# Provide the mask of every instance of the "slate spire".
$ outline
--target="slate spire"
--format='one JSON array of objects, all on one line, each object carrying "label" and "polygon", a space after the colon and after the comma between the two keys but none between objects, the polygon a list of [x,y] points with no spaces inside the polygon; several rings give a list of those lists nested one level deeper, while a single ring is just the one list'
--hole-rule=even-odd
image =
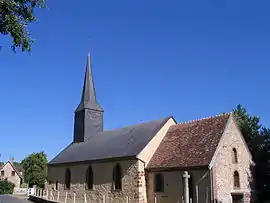
[{"label": "slate spire", "polygon": [[86,71],[85,73],[83,89],[80,103],[75,111],[74,133],[74,137],[73,142],[82,142],[86,141],[92,136],[94,136],[98,134],[103,131],[103,115],[104,111],[100,105],[98,103],[96,99],[95,87],[94,86],[92,71],[91,60],[90,54],[88,54],[87,59]]},{"label": "slate spire", "polygon": [[96,99],[96,95],[93,78],[92,73],[91,57],[89,52],[87,57],[87,61],[85,75],[83,89],[80,103],[77,108],[76,111],[76,112],[81,110],[84,109],[90,109],[98,111],[103,111],[102,107],[99,105]]}]

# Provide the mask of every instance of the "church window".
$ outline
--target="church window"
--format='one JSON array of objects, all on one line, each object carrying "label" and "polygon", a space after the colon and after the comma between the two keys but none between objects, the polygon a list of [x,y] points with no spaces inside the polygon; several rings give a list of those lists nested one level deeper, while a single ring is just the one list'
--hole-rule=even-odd
[{"label": "church window", "polygon": [[55,186],[55,190],[58,190],[58,181],[56,181]]},{"label": "church window", "polygon": [[193,190],[194,192],[193,188],[194,190],[193,183],[193,177],[191,173],[190,172],[190,176],[188,180],[189,192],[189,199],[192,199],[194,202],[193,197]]},{"label": "church window", "polygon": [[89,166],[86,173],[86,188],[90,190],[93,189],[93,171],[91,166]]},{"label": "church window", "polygon": [[123,189],[122,188],[122,173],[121,166],[118,164],[117,163],[113,170],[113,177],[114,189],[119,190]]},{"label": "church window", "polygon": [[240,179],[239,174],[236,170],[234,173],[234,178],[233,176],[234,180],[234,188],[240,188]]},{"label": "church window", "polygon": [[238,163],[237,151],[236,148],[233,148],[233,163]]},{"label": "church window", "polygon": [[69,168],[67,168],[65,174],[65,189],[70,189],[71,183],[71,173]]},{"label": "church window", "polygon": [[12,171],[11,174],[11,176],[15,176],[15,171]]},{"label": "church window", "polygon": [[155,192],[164,192],[164,178],[162,174],[159,173],[155,175]]}]

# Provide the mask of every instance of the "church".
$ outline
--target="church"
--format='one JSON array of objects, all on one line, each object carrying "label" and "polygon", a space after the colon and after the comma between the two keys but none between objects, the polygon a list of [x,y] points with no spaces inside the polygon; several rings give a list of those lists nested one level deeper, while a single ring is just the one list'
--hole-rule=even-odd
[{"label": "church", "polygon": [[77,202],[110,203],[184,203],[230,203],[251,202],[251,182],[252,178],[250,169],[253,163],[251,154],[231,112],[195,120],[179,123],[171,116],[112,130],[103,130],[103,118],[104,110],[97,101],[93,79],[91,58],[88,54],[81,101],[75,111],[73,141],[49,162],[46,189],[58,194],[63,199],[65,195],[72,201],[72,194],[76,194]]}]

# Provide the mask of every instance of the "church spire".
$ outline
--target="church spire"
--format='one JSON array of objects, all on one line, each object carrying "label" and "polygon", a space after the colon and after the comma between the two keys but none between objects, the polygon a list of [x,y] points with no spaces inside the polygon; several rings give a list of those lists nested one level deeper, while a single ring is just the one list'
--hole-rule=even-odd
[{"label": "church spire", "polygon": [[92,71],[91,59],[90,52],[87,57],[86,71],[85,73],[84,84],[81,99],[80,103],[77,108],[75,112],[80,111],[84,109],[89,109],[99,111],[103,111],[102,107],[97,103],[96,98],[96,94],[93,80]]},{"label": "church spire", "polygon": [[82,142],[86,141],[92,136],[98,135],[99,133],[103,131],[103,114],[104,112],[101,106],[97,103],[95,90],[92,73],[91,58],[89,53],[87,57],[87,62],[83,89],[80,103],[77,108],[75,112],[74,133],[73,143],[74,142]]}]

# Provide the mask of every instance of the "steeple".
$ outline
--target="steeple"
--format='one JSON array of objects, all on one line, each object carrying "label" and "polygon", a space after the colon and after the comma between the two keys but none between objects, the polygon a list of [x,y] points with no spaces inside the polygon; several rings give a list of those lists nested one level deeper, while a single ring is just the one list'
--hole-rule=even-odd
[{"label": "steeple", "polygon": [[74,137],[73,142],[82,142],[86,141],[89,137],[97,135],[99,132],[103,131],[103,112],[104,112],[101,106],[97,103],[95,90],[92,73],[91,57],[88,53],[84,82],[83,89],[80,103],[76,109],[75,112],[74,133]]},{"label": "steeple", "polygon": [[81,101],[76,110],[76,112],[79,111],[83,109],[90,109],[99,111],[103,111],[103,110],[96,100],[96,94],[93,80],[92,71],[91,59],[90,52],[87,57],[87,62],[85,74],[84,83],[81,99]]}]

